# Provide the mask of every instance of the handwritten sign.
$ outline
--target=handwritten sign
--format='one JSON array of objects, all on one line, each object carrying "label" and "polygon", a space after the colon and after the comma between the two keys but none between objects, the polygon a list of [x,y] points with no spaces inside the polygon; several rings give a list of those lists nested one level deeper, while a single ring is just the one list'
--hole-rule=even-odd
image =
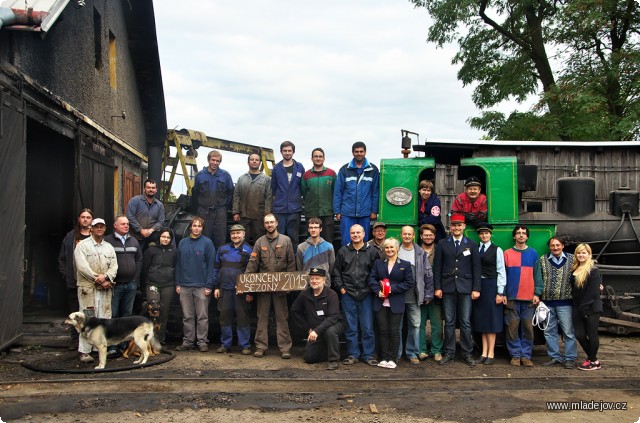
[{"label": "handwritten sign", "polygon": [[237,277],[237,292],[251,293],[270,292],[283,292],[304,290],[308,285],[308,272],[264,272],[262,273],[248,273],[242,274]]}]

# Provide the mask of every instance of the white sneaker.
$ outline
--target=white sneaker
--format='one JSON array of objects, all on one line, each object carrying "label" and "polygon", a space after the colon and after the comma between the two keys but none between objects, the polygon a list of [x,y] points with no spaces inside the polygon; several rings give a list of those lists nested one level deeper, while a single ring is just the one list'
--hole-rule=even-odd
[{"label": "white sneaker", "polygon": [[393,361],[388,361],[385,367],[389,369],[395,369],[397,366],[395,362]]},{"label": "white sneaker", "polygon": [[388,364],[388,362],[383,360],[384,361],[380,361],[377,365],[379,367],[386,368]]}]

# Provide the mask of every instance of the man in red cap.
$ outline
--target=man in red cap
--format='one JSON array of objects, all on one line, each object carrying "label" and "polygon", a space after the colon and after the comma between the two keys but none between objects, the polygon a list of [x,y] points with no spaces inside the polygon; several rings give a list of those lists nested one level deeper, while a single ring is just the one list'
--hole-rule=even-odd
[{"label": "man in red cap", "polygon": [[485,194],[481,194],[481,181],[476,177],[473,176],[466,179],[465,184],[465,191],[457,196],[453,202],[451,208],[452,213],[459,213],[463,215],[467,224],[475,227],[482,222],[486,222],[487,218],[487,199]]},{"label": "man in red cap", "polygon": [[471,320],[472,300],[479,298],[481,282],[481,267],[480,256],[477,244],[463,235],[465,227],[465,217],[461,214],[454,213],[450,220],[450,236],[440,241],[436,247],[434,259],[434,275],[435,297],[442,299],[445,324],[445,354],[439,364],[444,365],[454,360],[455,352],[455,328],[457,319],[460,326],[460,340],[464,361],[471,366],[477,364],[472,355],[473,345],[471,329]]}]

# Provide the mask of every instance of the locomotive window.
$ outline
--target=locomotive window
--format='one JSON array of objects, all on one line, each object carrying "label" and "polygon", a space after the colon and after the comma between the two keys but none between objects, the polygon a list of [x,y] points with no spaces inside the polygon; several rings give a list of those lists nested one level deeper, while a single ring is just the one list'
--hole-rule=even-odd
[{"label": "locomotive window", "polygon": [[538,201],[528,201],[524,204],[526,204],[526,211],[529,212],[542,212],[542,202]]}]

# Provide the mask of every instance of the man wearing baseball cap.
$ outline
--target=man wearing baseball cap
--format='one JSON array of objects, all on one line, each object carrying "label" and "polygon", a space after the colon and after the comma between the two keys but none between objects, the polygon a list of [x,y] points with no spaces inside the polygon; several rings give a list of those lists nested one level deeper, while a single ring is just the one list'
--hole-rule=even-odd
[{"label": "man wearing baseball cap", "polygon": [[464,216],[466,224],[476,227],[481,222],[486,222],[487,218],[487,199],[485,194],[481,194],[481,182],[477,177],[473,176],[466,179],[465,184],[465,191],[457,196],[453,202],[451,208],[452,213],[459,213]]},{"label": "man wearing baseball cap", "polygon": [[383,244],[385,240],[388,226],[384,223],[380,221],[376,221],[372,228],[372,232],[373,238],[367,242],[370,247],[375,247],[378,252],[381,259],[384,259],[386,256],[384,252]]},{"label": "man wearing baseball cap", "polygon": [[[104,241],[106,226],[104,219],[100,218],[94,218],[91,224],[91,236],[79,242],[74,252],[77,275],[78,299],[80,311],[91,310],[95,313],[94,316],[100,318],[112,318],[111,303],[112,294],[118,267],[116,253],[112,245]],[[78,350],[80,354],[80,362],[91,362],[95,360],[89,354],[93,347],[81,336],[79,340]]]},{"label": "man wearing baseball cap", "polygon": [[339,368],[340,353],[339,348],[339,336],[344,332],[345,328],[340,309],[338,296],[334,291],[325,285],[326,273],[325,269],[313,267],[309,271],[309,287],[298,296],[292,306],[291,312],[294,317],[294,322],[308,333],[307,342],[303,359],[307,363],[313,363],[329,361],[327,370],[335,370]]},{"label": "man wearing baseball cap", "polygon": [[242,355],[250,355],[252,352],[250,348],[250,329],[249,304],[252,300],[252,296],[245,294],[236,294],[236,277],[244,272],[252,252],[252,248],[245,242],[245,227],[240,224],[233,224],[230,229],[230,242],[218,248],[215,260],[213,278],[214,298],[218,299],[218,307],[220,311],[221,345],[216,352],[221,353],[230,352],[233,339],[233,315],[235,310],[237,321],[237,336]]},{"label": "man wearing baseball cap", "polygon": [[464,236],[465,220],[464,215],[454,213],[450,220],[450,236],[440,241],[436,246],[434,261],[434,275],[435,297],[442,299],[445,324],[445,354],[439,364],[445,365],[454,360],[456,345],[455,332],[456,320],[460,326],[460,342],[465,362],[471,366],[476,366],[476,361],[472,358],[473,345],[471,325],[472,300],[479,298],[481,283],[481,263],[477,243]]}]

